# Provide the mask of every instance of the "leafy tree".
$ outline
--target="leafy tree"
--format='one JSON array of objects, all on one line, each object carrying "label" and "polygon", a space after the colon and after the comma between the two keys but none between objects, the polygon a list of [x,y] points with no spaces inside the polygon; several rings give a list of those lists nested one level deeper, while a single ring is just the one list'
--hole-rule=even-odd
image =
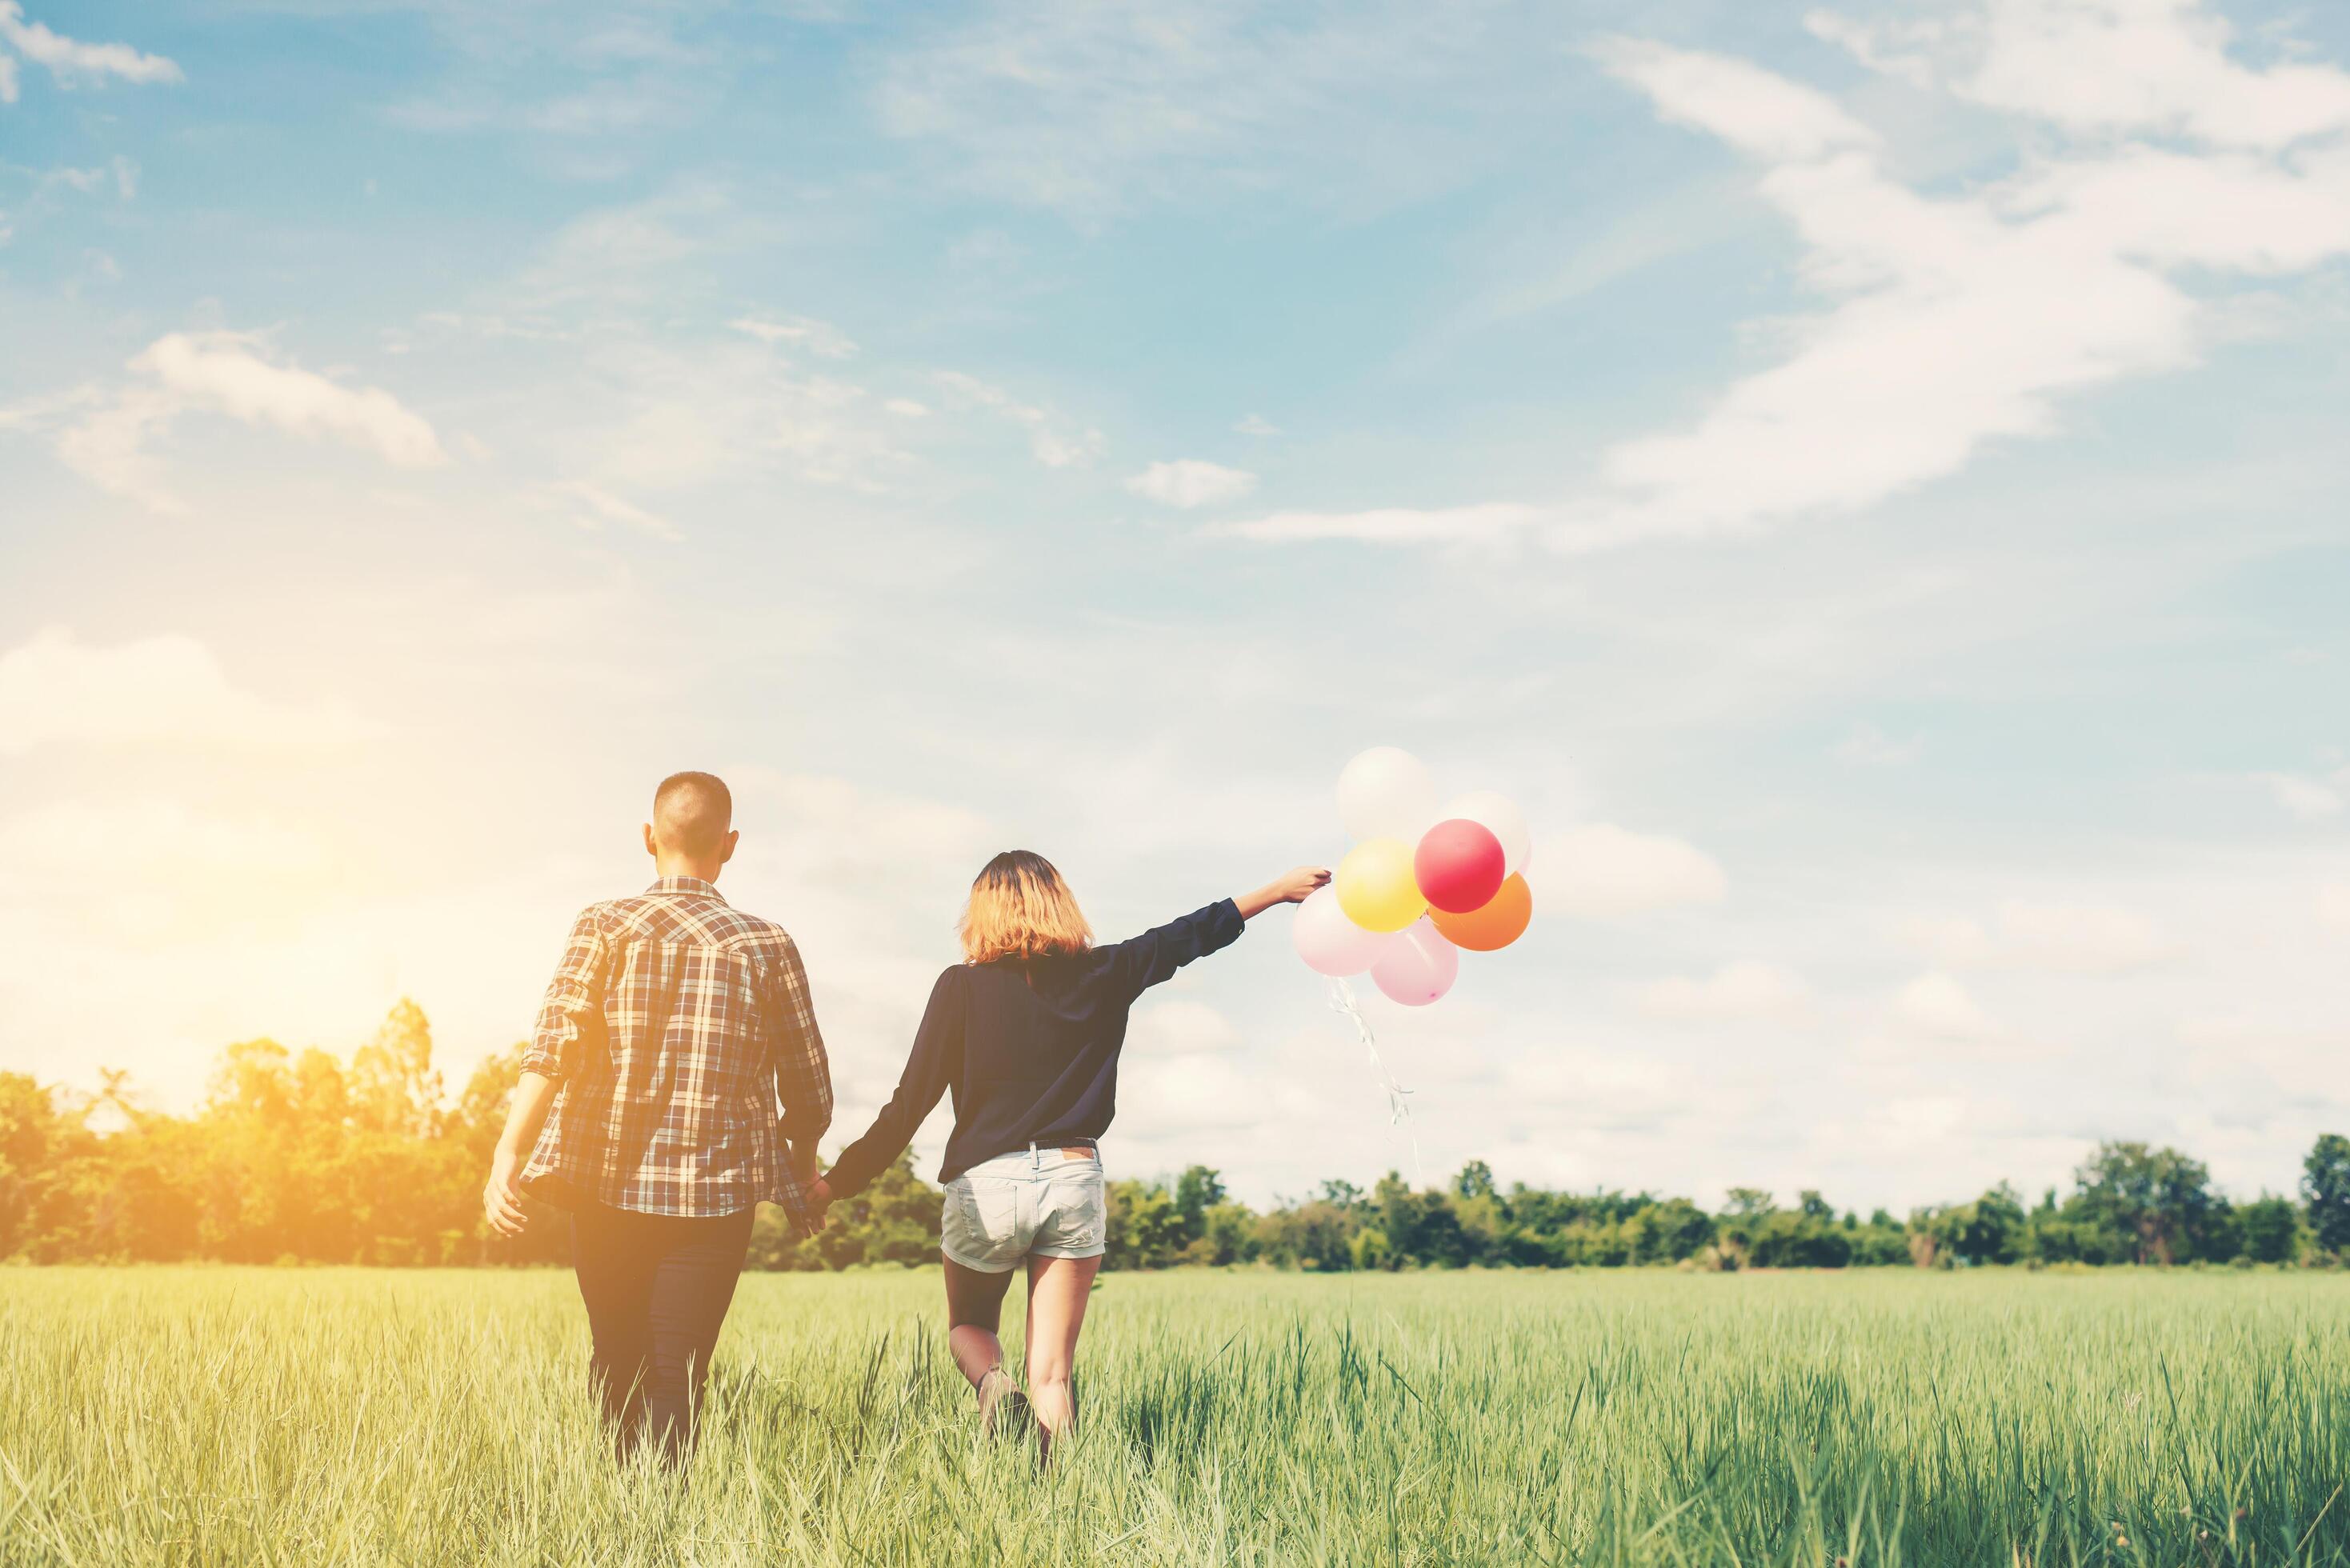
[{"label": "leafy tree", "polygon": [[2019,1193],[2003,1182],[1952,1215],[1957,1222],[1951,1240],[1959,1254],[1970,1264],[2015,1262],[2021,1257],[2027,1218]]},{"label": "leafy tree", "polygon": [[2101,1144],[2076,1174],[2077,1191],[2085,1210],[2116,1234],[2134,1239],[2137,1262],[2168,1266],[2191,1247],[2192,1238],[2209,1223],[2214,1201],[2207,1167],[2172,1148],[2151,1148],[2143,1142],[2113,1141]]},{"label": "leafy tree", "polygon": [[1727,1257],[1739,1265],[1751,1262],[1765,1221],[1774,1209],[1773,1195],[1762,1189],[1742,1187],[1730,1189],[1716,1230],[1717,1243]]},{"label": "leafy tree", "polygon": [[2325,1252],[2339,1254],[2350,1249],[2350,1137],[2328,1132],[2318,1137],[2305,1159],[2301,1192],[2307,1208],[2309,1223],[2316,1246]]},{"label": "leafy tree", "polygon": [[826,1227],[813,1239],[794,1239],[778,1213],[764,1217],[772,1226],[775,1262],[765,1266],[803,1269],[890,1264],[910,1267],[936,1261],[940,1253],[941,1195],[916,1174],[911,1151],[907,1149],[857,1196],[836,1204],[827,1214]]},{"label": "leafy tree", "polygon": [[1833,1211],[1821,1203],[1803,1210],[1772,1211],[1752,1221],[1750,1261],[1754,1266],[1772,1268],[1841,1268],[1848,1262],[1853,1246],[1849,1238],[1834,1221]]},{"label": "leafy tree", "polygon": [[432,1067],[432,1040],[427,1017],[412,1001],[403,998],[395,1005],[370,1043],[354,1054],[349,1075],[350,1097],[357,1124],[367,1130],[424,1137],[435,1130],[442,1091],[440,1076]]},{"label": "leafy tree", "polygon": [[1872,1266],[1886,1267],[1909,1264],[1912,1261],[1904,1228],[1881,1209],[1875,1211],[1869,1220],[1856,1227],[1851,1232],[1851,1251],[1848,1260],[1849,1266]]},{"label": "leafy tree", "polygon": [[1181,1214],[1162,1185],[1128,1179],[1108,1183],[1106,1194],[1109,1211],[1105,1266],[1115,1268],[1160,1268],[1171,1263],[1189,1239]]},{"label": "leafy tree", "polygon": [[1361,1190],[1351,1183],[1342,1179],[1326,1179],[1321,1185],[1321,1201],[1342,1210],[1351,1208],[1363,1201],[1364,1195]]},{"label": "leafy tree", "polygon": [[2237,1210],[2243,1256],[2257,1263],[2282,1263],[2292,1262],[2298,1251],[2300,1218],[2294,1204],[2287,1198],[2266,1194]]},{"label": "leafy tree", "polygon": [[1188,1237],[1195,1239],[1204,1236],[1204,1218],[1208,1210],[1225,1199],[1226,1189],[1217,1171],[1201,1164],[1187,1167],[1179,1179],[1173,1198]]},{"label": "leafy tree", "polygon": [[[147,1109],[121,1073],[105,1072],[97,1094],[78,1096],[0,1073],[0,1258],[32,1262],[203,1259],[392,1263],[563,1262],[569,1228],[551,1210],[518,1242],[488,1236],[479,1216],[479,1186],[518,1075],[520,1046],[483,1059],[451,1101],[434,1063],[431,1027],[421,1009],[403,1001],[350,1058],[256,1038],[226,1047],[197,1111],[184,1117]],[[1342,1180],[1260,1214],[1232,1199],[1216,1169],[1192,1165],[1172,1185],[1121,1180],[1109,1188],[1109,1266],[1247,1263],[1326,1271],[1488,1264],[1547,1267],[1690,1264],[1817,1268],[2026,1261],[2097,1262],[2228,1258],[2288,1262],[2302,1248],[2300,1214],[2288,1199],[2266,1197],[2234,1210],[2210,1186],[2205,1168],[2175,1150],[2119,1142],[2100,1147],[2064,1199],[2051,1189],[2032,1210],[2004,1184],[1965,1204],[1920,1210],[1906,1226],[1878,1209],[1864,1222],[1808,1189],[1784,1211],[1761,1189],[1733,1189],[1718,1218],[1684,1199],[1615,1190],[1553,1191],[1514,1183],[1503,1194],[1482,1161],[1467,1164],[1445,1188],[1417,1190],[1392,1170],[1368,1192]],[[794,1238],[773,1210],[760,1216],[750,1253],[755,1268],[810,1269],[922,1263],[937,1255],[940,1194],[917,1174],[909,1155],[833,1214],[818,1238]],[[2350,1140],[2331,1134],[2312,1150],[2303,1184],[2313,1230],[2332,1247],[2350,1247]]]},{"label": "leafy tree", "polygon": [[1388,1171],[1375,1186],[1369,1200],[1390,1255],[1398,1263],[1420,1255],[1422,1219],[1429,1208],[1395,1170]]},{"label": "leafy tree", "polygon": [[1206,1210],[1201,1236],[1192,1246],[1202,1251],[1199,1261],[1220,1266],[1250,1261],[1256,1255],[1257,1242],[1254,1216],[1245,1206],[1224,1200]]},{"label": "leafy tree", "polygon": [[1693,1257],[1714,1241],[1715,1220],[1698,1206],[1684,1199],[1673,1199],[1649,1205],[1632,1218],[1630,1241],[1633,1262],[1645,1264],[1676,1262]]},{"label": "leafy tree", "polygon": [[1285,1205],[1256,1220],[1253,1226],[1254,1253],[1259,1259],[1282,1266],[1342,1272],[1353,1267],[1351,1239],[1360,1225],[1355,1211],[1319,1198],[1297,1204]]},{"label": "leafy tree", "polygon": [[80,1144],[88,1142],[87,1132],[60,1113],[50,1092],[27,1075],[0,1072],[0,1257],[25,1256],[42,1261],[72,1253],[71,1235],[58,1233],[70,1220],[70,1184]]}]

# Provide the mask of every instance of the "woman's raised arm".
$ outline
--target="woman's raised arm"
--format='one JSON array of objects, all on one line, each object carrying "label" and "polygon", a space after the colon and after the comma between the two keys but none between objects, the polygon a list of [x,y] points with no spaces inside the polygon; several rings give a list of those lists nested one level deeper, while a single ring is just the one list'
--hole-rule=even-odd
[{"label": "woman's raised arm", "polygon": [[1234,904],[1243,919],[1247,919],[1277,904],[1300,902],[1331,879],[1331,871],[1323,867],[1302,866],[1295,867],[1252,892],[1235,897]]}]

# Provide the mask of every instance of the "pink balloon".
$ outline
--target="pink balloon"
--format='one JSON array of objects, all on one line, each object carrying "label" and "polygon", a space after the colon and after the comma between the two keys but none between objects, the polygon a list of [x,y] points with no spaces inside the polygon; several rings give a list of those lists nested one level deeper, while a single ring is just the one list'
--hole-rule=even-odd
[{"label": "pink balloon", "polygon": [[1407,1006],[1425,1006],[1443,997],[1451,987],[1459,972],[1459,951],[1439,933],[1429,919],[1425,917],[1393,938],[1393,946],[1372,966],[1372,977],[1380,991],[1391,1000]]},{"label": "pink balloon", "polygon": [[1465,913],[1482,908],[1496,894],[1507,873],[1506,854],[1497,836],[1484,825],[1463,817],[1439,822],[1420,838],[1414,857],[1415,877],[1422,895],[1433,908],[1451,913]]},{"label": "pink balloon", "polygon": [[1336,978],[1354,976],[1367,971],[1401,938],[1399,933],[1372,932],[1352,923],[1339,905],[1335,886],[1325,885],[1300,903],[1293,926],[1293,941],[1301,959],[1316,972]]}]

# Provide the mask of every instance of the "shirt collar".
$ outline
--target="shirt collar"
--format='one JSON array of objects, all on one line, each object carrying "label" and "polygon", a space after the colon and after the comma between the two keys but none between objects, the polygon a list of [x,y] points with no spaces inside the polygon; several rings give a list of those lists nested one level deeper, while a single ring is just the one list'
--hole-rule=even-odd
[{"label": "shirt collar", "polygon": [[656,879],[647,890],[647,895],[682,895],[707,898],[722,903],[726,902],[712,883],[702,878],[688,877],[663,877]]}]

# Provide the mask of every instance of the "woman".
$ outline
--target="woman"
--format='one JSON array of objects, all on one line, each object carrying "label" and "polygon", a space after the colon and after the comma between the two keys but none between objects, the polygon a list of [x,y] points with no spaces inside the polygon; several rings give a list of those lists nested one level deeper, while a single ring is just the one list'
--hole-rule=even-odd
[{"label": "woman", "polygon": [[997,1324],[1013,1269],[1025,1259],[1029,1280],[1024,1361],[1045,1445],[1075,1428],[1071,1379],[1086,1302],[1106,1245],[1106,1203],[1097,1141],[1113,1119],[1118,1063],[1131,1006],[1142,991],[1239,938],[1244,920],[1278,903],[1298,902],[1329,879],[1328,871],[1302,867],[1241,898],[1223,899],[1127,941],[1097,949],[1071,890],[1050,862],[1030,852],[998,854],[976,878],[959,928],[964,960],[938,979],[898,1089],[873,1125],[809,1190],[816,1209],[858,1192],[897,1158],[942,1093],[951,1089],[956,1116],[939,1179],[945,1185],[942,1242],[951,1355],[975,1391],[985,1430],[1026,1402],[1004,1371]]}]

